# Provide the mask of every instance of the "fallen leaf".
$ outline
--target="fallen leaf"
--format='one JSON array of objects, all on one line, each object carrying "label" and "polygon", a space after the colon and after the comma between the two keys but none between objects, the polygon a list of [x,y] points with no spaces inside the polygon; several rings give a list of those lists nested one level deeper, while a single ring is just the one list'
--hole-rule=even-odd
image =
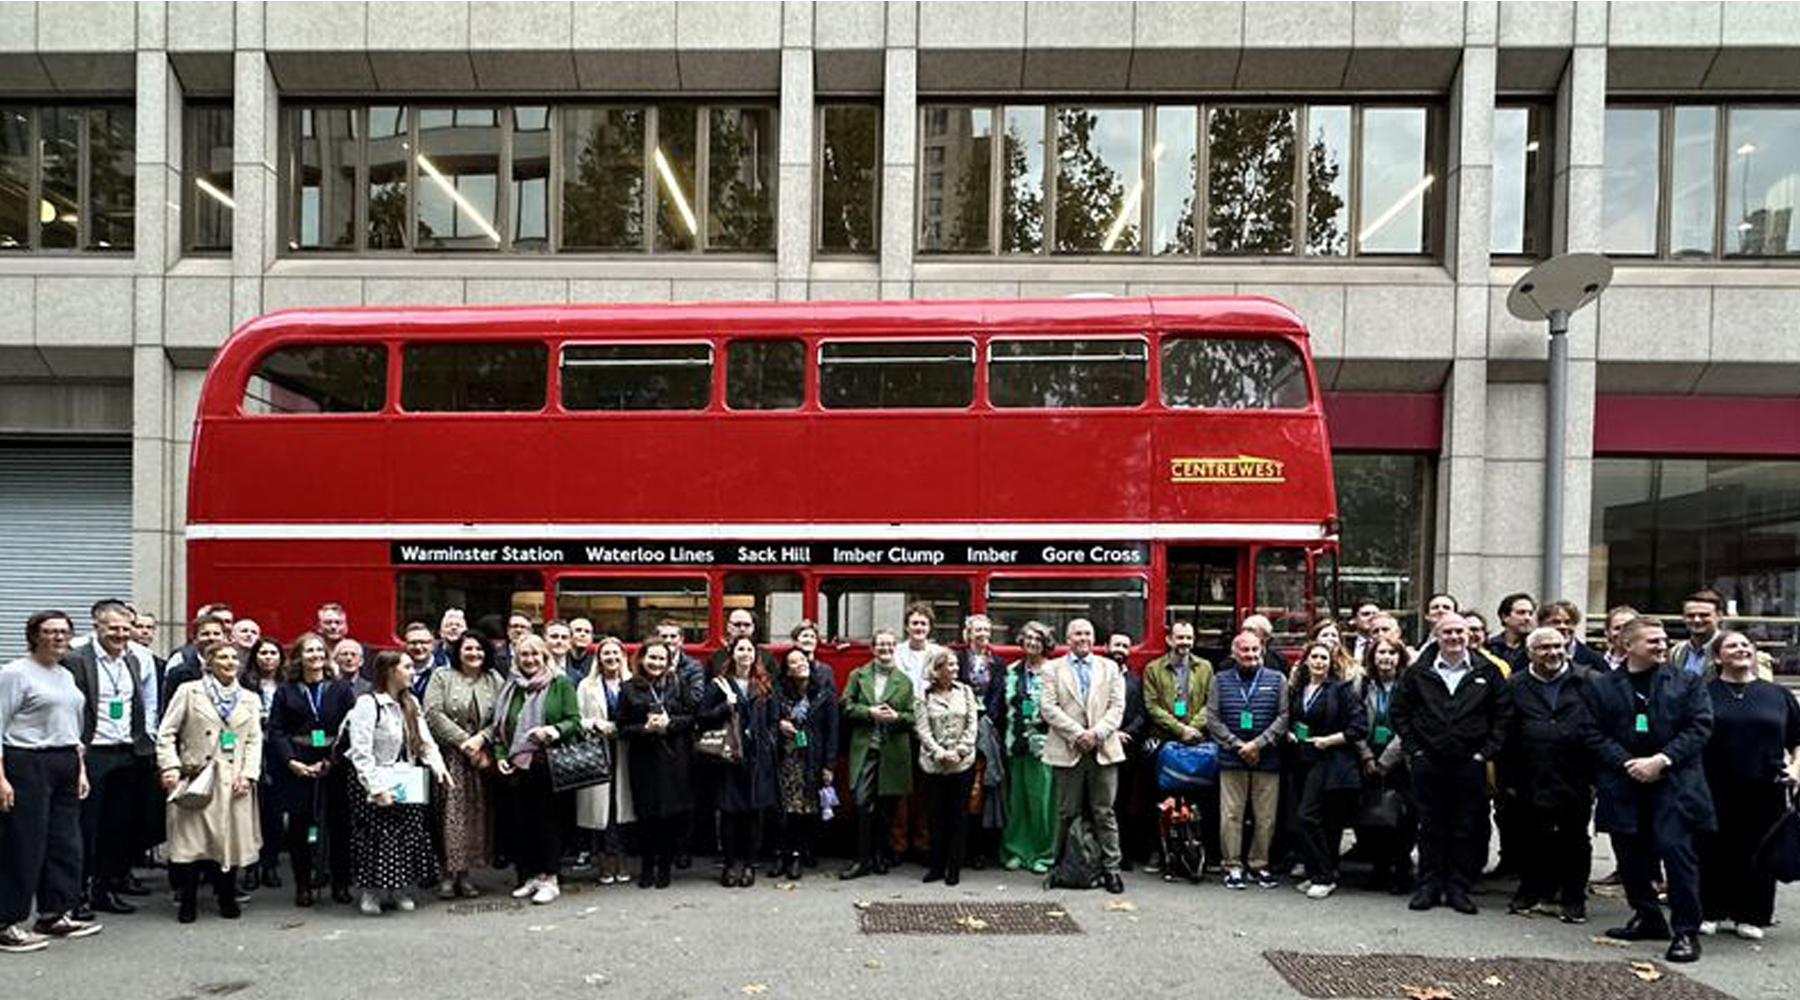
[{"label": "fallen leaf", "polygon": [[609,977],[603,973],[591,973],[584,975],[583,980],[586,985],[598,987],[606,985],[609,981]]},{"label": "fallen leaf", "polygon": [[583,909],[582,915],[590,915],[599,911],[599,906],[588,906]]},{"label": "fallen leaf", "polygon": [[531,925],[527,927],[528,932],[538,933],[551,932],[557,930],[557,925],[551,924],[547,925]]},{"label": "fallen leaf", "polygon": [[1624,898],[1624,891],[1621,886],[1613,885],[1594,885],[1591,890],[1595,896],[1603,898]]},{"label": "fallen leaf", "polygon": [[1500,976],[1491,973],[1482,980],[1483,984],[1490,987],[1497,987],[1503,985],[1504,981]]},{"label": "fallen leaf", "polygon": [[880,960],[871,958],[866,960],[864,964],[867,969],[879,969],[883,967],[883,964]]},{"label": "fallen leaf", "polygon": [[1629,943],[1602,936],[1594,936],[1589,940],[1596,945],[1624,949],[1630,947]]},{"label": "fallen leaf", "polygon": [[1104,909],[1108,911],[1132,911],[1136,910],[1135,903],[1128,900],[1106,902]]},{"label": "fallen leaf", "polygon": [[1045,913],[1046,917],[1059,919],[1068,917],[1068,915],[1064,910],[1050,910]]},{"label": "fallen leaf", "polygon": [[869,901],[863,900],[855,900],[852,905],[859,910],[867,910],[871,905]]},{"label": "fallen leaf", "polygon": [[956,923],[971,931],[979,931],[987,929],[990,926],[988,922],[978,917],[971,915],[957,919]]},{"label": "fallen leaf", "polygon": [[795,891],[797,888],[797,883],[791,882],[783,882],[781,883],[777,883],[776,888],[782,891]]},{"label": "fallen leaf", "polygon": [[1630,962],[1630,968],[1634,976],[1645,982],[1657,982],[1663,978],[1663,973],[1654,963],[1639,961]]},{"label": "fallen leaf", "polygon": [[1447,989],[1435,986],[1420,986],[1408,984],[1402,984],[1402,989],[1411,1000],[1455,1000],[1455,994]]},{"label": "fallen leaf", "polygon": [[746,983],[740,988],[740,992],[747,995],[761,995],[768,993],[768,985],[765,983]]},{"label": "fallen leaf", "polygon": [[331,942],[339,940],[343,937],[345,932],[341,929],[331,931],[322,936],[324,941]]},{"label": "fallen leaf", "polygon": [[279,930],[290,930],[299,928],[305,926],[305,921],[295,920],[281,921],[277,926]]}]

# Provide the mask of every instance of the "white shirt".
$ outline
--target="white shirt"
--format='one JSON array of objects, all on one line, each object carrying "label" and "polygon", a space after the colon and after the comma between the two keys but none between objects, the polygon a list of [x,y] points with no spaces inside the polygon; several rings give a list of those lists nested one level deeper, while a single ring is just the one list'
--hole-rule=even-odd
[{"label": "white shirt", "polygon": [[1470,673],[1470,660],[1466,654],[1461,660],[1453,664],[1443,659],[1441,655],[1434,660],[1433,669],[1444,681],[1451,694],[1455,694],[1461,682]]},{"label": "white shirt", "polygon": [[[105,746],[129,745],[132,741],[131,727],[132,707],[134,689],[142,684],[134,676],[135,662],[128,647],[118,657],[109,656],[103,645],[96,642],[93,646],[96,660],[98,689],[95,719],[94,745]],[[121,706],[118,718],[114,719],[112,706],[116,703]]]},{"label": "white shirt", "polygon": [[922,649],[913,649],[909,642],[899,644],[895,651],[894,658],[898,667],[912,683],[914,692],[922,692],[927,689],[924,681],[925,671],[929,663],[943,649],[934,643],[928,641]]}]

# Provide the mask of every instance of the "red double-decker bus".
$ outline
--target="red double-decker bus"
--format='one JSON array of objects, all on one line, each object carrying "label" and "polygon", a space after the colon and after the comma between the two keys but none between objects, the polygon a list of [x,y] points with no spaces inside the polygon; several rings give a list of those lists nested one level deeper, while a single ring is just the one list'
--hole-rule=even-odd
[{"label": "red double-decker bus", "polygon": [[899,625],[906,605],[922,600],[936,609],[940,640],[954,641],[965,614],[986,612],[1002,645],[1028,619],[1059,628],[1076,616],[1135,637],[1138,660],[1160,650],[1166,620],[1195,620],[1203,648],[1220,648],[1245,614],[1266,613],[1292,639],[1316,607],[1334,607],[1337,519],[1325,423],[1305,329],[1293,312],[1269,299],[1243,297],[310,310],[251,321],[224,344],[205,381],[195,432],[187,517],[188,593],[255,610],[266,631],[286,637],[310,625],[321,601],[342,602],[358,637],[381,643],[402,623],[457,606],[491,629],[510,611],[593,620],[598,633],[636,639],[673,617],[700,648],[715,646],[731,608],[752,608],[766,637],[781,643],[799,618],[818,620],[835,666],[856,665],[876,627]]}]

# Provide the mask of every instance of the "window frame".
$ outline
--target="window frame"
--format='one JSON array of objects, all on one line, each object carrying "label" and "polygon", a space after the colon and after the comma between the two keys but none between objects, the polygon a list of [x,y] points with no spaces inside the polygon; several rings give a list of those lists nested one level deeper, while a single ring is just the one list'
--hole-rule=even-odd
[{"label": "window frame", "polygon": [[[915,156],[924,165],[928,115],[939,110],[987,110],[992,122],[986,250],[924,250],[925,171],[921,168],[916,179],[912,225],[916,257],[947,260],[988,258],[1015,261],[1067,260],[1096,262],[1155,261],[1190,263],[1198,261],[1329,263],[1365,259],[1402,263],[1431,263],[1442,256],[1446,243],[1445,177],[1448,153],[1448,115],[1442,101],[1398,98],[1380,100],[1332,99],[1333,95],[1300,95],[1253,100],[1221,100],[1173,95],[1163,100],[1133,102],[1101,97],[1090,101],[1055,100],[953,99],[919,104],[916,114]],[[1208,253],[1206,249],[1206,221],[1210,211],[1209,180],[1211,165],[1208,119],[1213,108],[1285,108],[1295,111],[1294,204],[1290,252],[1279,254]],[[1138,109],[1142,128],[1140,173],[1144,188],[1138,204],[1139,248],[1134,251],[1055,251],[1055,231],[1057,110],[1064,108]],[[1416,252],[1363,251],[1360,245],[1361,188],[1364,112],[1368,108],[1418,109],[1425,114],[1425,172],[1435,180],[1421,197],[1424,214],[1422,249]],[[1308,115],[1312,106],[1348,106],[1351,115],[1349,160],[1350,176],[1345,180],[1349,225],[1347,252],[1339,256],[1306,252]],[[1044,250],[1033,254],[1002,250],[1000,227],[1004,209],[1005,116],[1009,107],[1042,107],[1044,115]],[[1193,209],[1194,249],[1184,252],[1157,253],[1154,246],[1156,121],[1158,109],[1191,107],[1195,115],[1196,171]]]},{"label": "window frame", "polygon": [[[815,166],[812,195],[813,202],[811,247],[813,257],[837,260],[862,260],[878,258],[882,247],[882,226],[886,140],[885,131],[885,106],[879,97],[859,99],[820,99],[815,102],[813,162]],[[826,111],[835,108],[861,108],[873,110],[876,116],[874,160],[873,229],[870,249],[863,251],[826,248],[823,243],[824,227],[823,215],[825,180],[822,165],[824,161]]]},{"label": "window frame", "polygon": [[[815,340],[812,361],[817,374],[813,377],[816,406],[822,413],[857,413],[888,412],[904,414],[922,412],[950,413],[971,411],[986,406],[985,387],[985,365],[982,344],[977,337],[968,334],[939,336],[927,334],[917,337],[882,336],[872,337],[845,337],[820,336]],[[875,406],[848,407],[827,405],[825,380],[828,365],[823,355],[828,346],[842,344],[862,345],[878,343],[911,344],[944,343],[967,344],[969,351],[970,389],[968,402],[950,406],[923,406],[909,407]],[[848,363],[853,365],[888,359],[859,359]]]},{"label": "window frame", "polygon": [[[559,412],[575,415],[604,414],[642,414],[662,416],[700,413],[714,410],[717,403],[720,377],[720,345],[714,339],[702,337],[654,338],[598,340],[590,339],[571,339],[554,342],[555,350],[550,359],[554,373],[550,403]],[[570,348],[597,347],[639,347],[644,346],[666,347],[697,346],[706,349],[707,389],[705,398],[699,407],[640,408],[570,407],[566,401],[568,381],[564,373],[568,362],[567,353]],[[733,340],[742,338],[726,338],[724,342],[727,348]],[[624,364],[619,367],[637,367],[630,364]]]},{"label": "window frame", "polygon": [[[43,224],[39,212],[27,210],[27,239],[24,246],[0,249],[0,256],[92,257],[128,257],[136,254],[135,225],[137,214],[135,194],[132,208],[134,235],[131,246],[93,247],[92,174],[93,120],[89,109],[131,112],[135,123],[136,104],[129,100],[61,100],[38,102],[27,100],[0,100],[0,113],[22,112],[29,116],[30,175],[27,186],[27,206],[37,206],[43,204],[43,112],[47,109],[67,109],[80,112],[80,131],[77,142],[77,230],[74,247],[43,247]],[[132,153],[135,186],[136,156],[136,139],[134,126]]]},{"label": "window frame", "polygon": [[[1147,333],[1107,333],[1087,335],[1068,335],[1058,332],[1054,335],[1038,334],[1029,335],[996,331],[985,338],[979,359],[981,394],[985,402],[985,408],[996,413],[1019,412],[1127,412],[1147,410],[1155,396],[1151,382],[1154,376],[1151,358],[1151,336]],[[1142,397],[1134,404],[1107,404],[1085,403],[1068,406],[1055,406],[1038,403],[1027,405],[1004,405],[994,401],[994,367],[996,360],[994,349],[996,342],[1017,342],[1044,344],[1063,342],[1096,343],[1133,343],[1142,347]],[[1000,358],[1000,364],[1027,363],[1042,358]]]},{"label": "window frame", "polygon": [[[229,138],[235,136],[235,107],[229,100],[192,99],[186,102],[182,109],[182,167],[181,171],[182,197],[181,252],[183,256],[221,258],[230,257],[235,241],[235,203],[227,207],[233,224],[227,230],[224,246],[202,246],[197,242],[198,206],[205,195],[198,189],[199,165],[192,162],[193,156],[204,151],[196,142],[196,120],[201,114],[225,112],[229,126],[228,149],[232,147]],[[226,194],[235,200],[235,183],[233,189]]]},{"label": "window frame", "polygon": [[[1493,249],[1491,220],[1487,239],[1492,260],[1502,263],[1524,263],[1537,261],[1550,257],[1554,230],[1554,178],[1557,132],[1557,117],[1554,103],[1527,97],[1501,97],[1496,101],[1495,111],[1524,110],[1527,114],[1526,137],[1529,145],[1531,132],[1531,116],[1538,116],[1540,141],[1535,168],[1528,171],[1525,180],[1526,203],[1523,224],[1522,243],[1529,248],[1535,242],[1537,249],[1518,252],[1501,252]],[[1537,204],[1531,204],[1534,191],[1538,194]]]},{"label": "window frame", "polygon": [[[397,374],[393,361],[397,351],[393,343],[385,339],[331,340],[289,340],[274,344],[260,354],[248,371],[238,392],[234,412],[236,416],[258,420],[281,419],[350,419],[376,417],[393,413],[395,409],[393,390]],[[337,348],[342,347],[372,348],[380,352],[381,370],[378,382],[381,387],[379,401],[373,409],[345,411],[258,413],[245,406],[252,382],[258,379],[263,365],[271,357],[281,352],[311,348]]]}]

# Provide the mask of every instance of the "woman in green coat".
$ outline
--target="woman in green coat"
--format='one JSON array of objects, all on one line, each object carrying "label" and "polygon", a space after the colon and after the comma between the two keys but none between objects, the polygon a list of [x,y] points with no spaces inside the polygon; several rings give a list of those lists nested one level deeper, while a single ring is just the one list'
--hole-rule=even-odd
[{"label": "woman in green coat", "polygon": [[1051,769],[1040,760],[1047,728],[1039,713],[1042,684],[1041,671],[1056,642],[1048,627],[1034,620],[1020,627],[1017,638],[1024,655],[1009,665],[989,687],[988,714],[1006,756],[1005,799],[1006,809],[1001,841],[1001,861],[1008,870],[1026,868],[1042,875],[1055,860],[1057,801]]},{"label": "woman in green coat", "polygon": [[850,730],[849,768],[852,776],[852,797],[858,816],[858,860],[840,874],[840,878],[853,879],[872,873],[885,874],[889,866],[881,851],[896,801],[911,791],[912,782],[914,690],[906,674],[898,669],[894,656],[898,638],[892,630],[879,630],[872,639],[874,660],[849,674],[841,701],[842,715]]}]

